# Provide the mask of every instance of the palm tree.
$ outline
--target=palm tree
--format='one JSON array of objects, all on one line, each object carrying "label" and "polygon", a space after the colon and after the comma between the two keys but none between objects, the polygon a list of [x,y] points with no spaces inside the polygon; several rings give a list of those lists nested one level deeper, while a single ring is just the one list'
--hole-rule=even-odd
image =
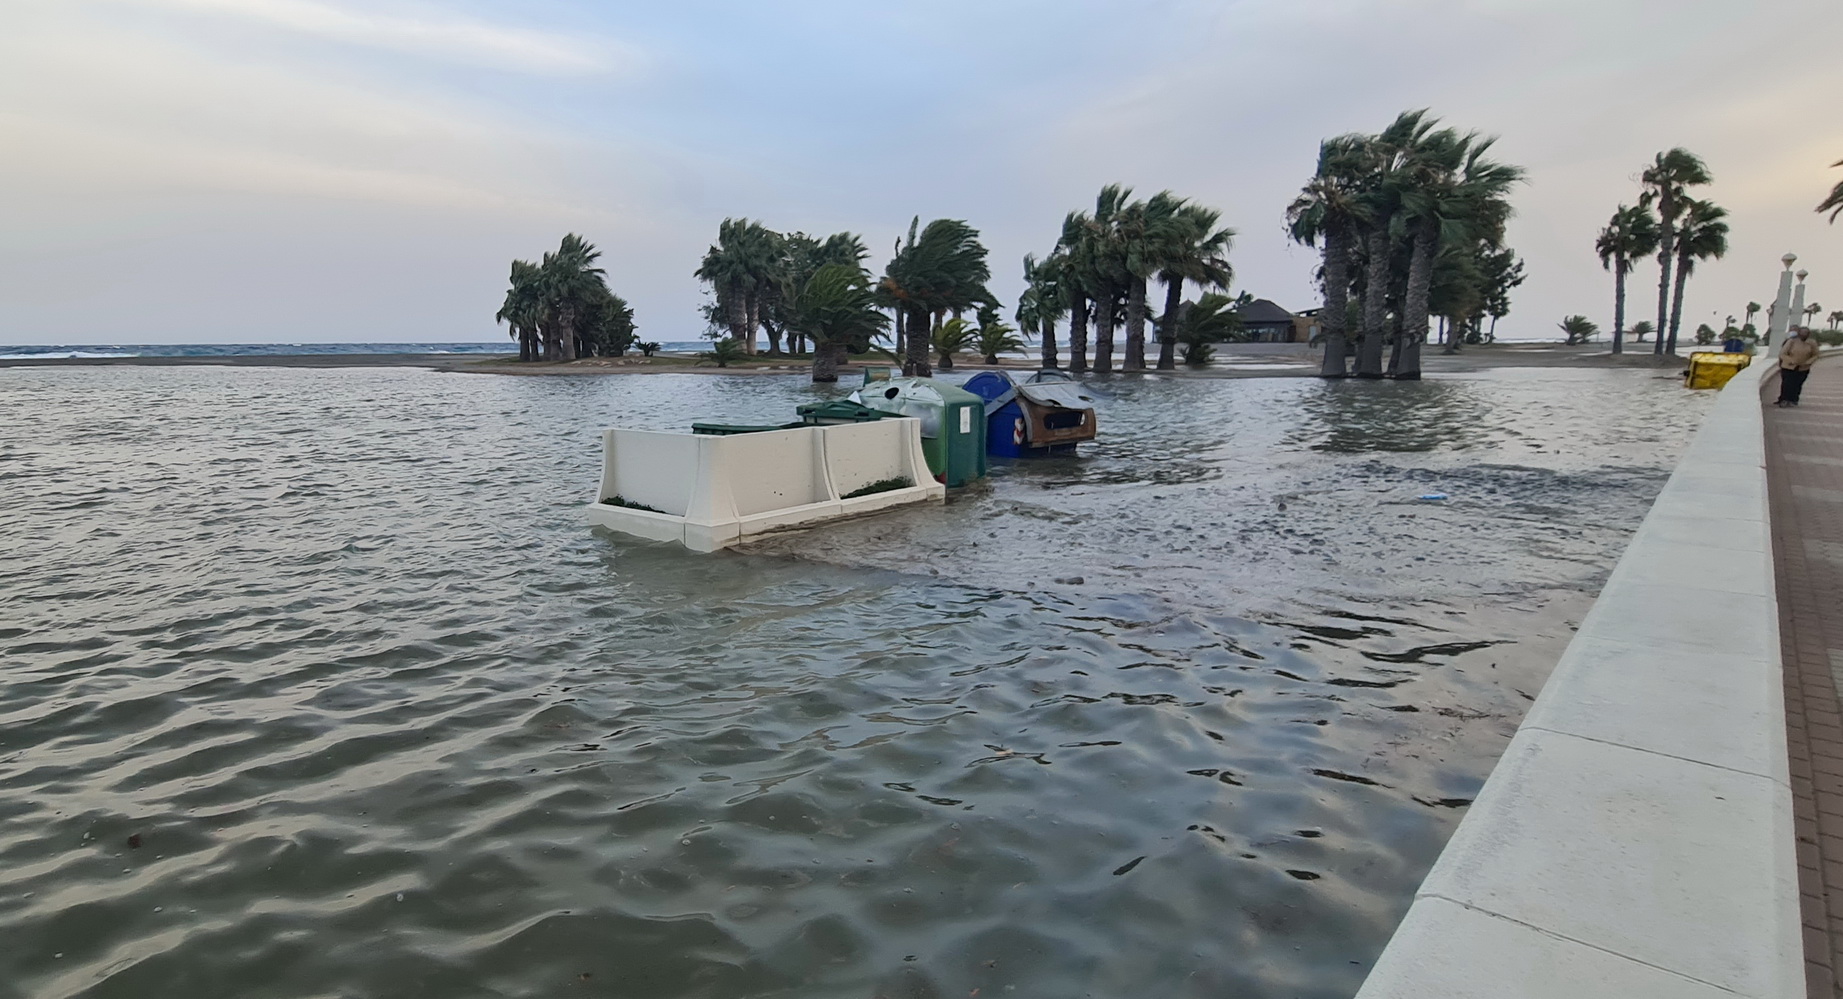
[{"label": "palm tree", "polygon": [[1165,239],[1159,248],[1157,276],[1165,286],[1164,310],[1157,324],[1160,344],[1158,370],[1174,370],[1178,326],[1177,314],[1185,281],[1193,282],[1206,289],[1225,289],[1233,279],[1233,270],[1227,258],[1235,233],[1235,229],[1219,226],[1219,211],[1190,203],[1180,203],[1164,231]]},{"label": "palm tree", "polygon": [[[1816,209],[1818,213],[1830,212],[1830,222],[1834,224],[1839,214],[1843,214],[1843,182],[1838,182],[1825,199]],[[1843,167],[1843,160],[1839,160],[1833,167]]]},{"label": "palm tree", "polygon": [[979,327],[976,332],[976,349],[987,365],[996,365],[1000,363],[998,355],[1002,353],[1021,351],[1027,346],[1018,336],[1018,330],[999,319],[994,308],[989,314],[982,308]]},{"label": "palm tree", "polygon": [[1391,288],[1391,266],[1403,196],[1425,170],[1425,159],[1449,142],[1450,130],[1434,133],[1438,120],[1430,118],[1426,109],[1401,113],[1382,133],[1363,141],[1368,170],[1361,197],[1368,210],[1361,227],[1365,243],[1366,265],[1362,339],[1359,344],[1356,377],[1383,378],[1383,350],[1388,330],[1388,295]]},{"label": "palm tree", "polygon": [[750,352],[745,350],[737,340],[726,337],[713,343],[711,350],[700,353],[700,357],[713,362],[718,368],[727,368],[730,364],[744,359]]},{"label": "palm tree", "polygon": [[908,339],[903,374],[928,378],[933,373],[929,363],[930,329],[936,312],[966,308],[995,301],[984,285],[990,278],[986,249],[979,241],[979,232],[962,220],[936,219],[917,234],[919,216],[911,222],[908,239],[888,264],[879,287],[880,297],[904,310]]},{"label": "palm tree", "polygon": [[540,281],[541,272],[538,266],[524,260],[514,260],[511,265],[509,287],[503,304],[495,316],[496,323],[503,322],[509,324],[509,333],[520,342],[520,361],[535,361],[539,359],[540,343],[540,327],[543,309],[543,295]]},{"label": "palm tree", "polygon": [[1206,292],[1195,303],[1184,303],[1179,306],[1175,322],[1177,337],[1185,346],[1184,364],[1192,366],[1207,365],[1213,354],[1213,344],[1246,339],[1240,316],[1236,309],[1239,302],[1225,294]]},{"label": "palm tree", "polygon": [[1024,270],[1027,287],[1020,297],[1015,316],[1019,328],[1027,335],[1038,337],[1041,345],[1041,365],[1044,370],[1059,368],[1055,325],[1069,310],[1062,279],[1063,264],[1055,255],[1040,264],[1032,254],[1024,256]]},{"label": "palm tree", "polygon": [[1351,281],[1350,268],[1353,248],[1360,226],[1366,221],[1368,208],[1361,199],[1363,136],[1347,135],[1322,141],[1315,175],[1288,209],[1289,233],[1295,241],[1308,246],[1323,245],[1321,276],[1324,290],[1324,303],[1319,315],[1324,349],[1320,377],[1347,377],[1349,344],[1347,314]]},{"label": "palm tree", "polygon": [[1129,264],[1140,213],[1129,200],[1132,189],[1110,183],[1097,196],[1094,215],[1082,217],[1087,221],[1069,255],[1077,259],[1077,270],[1095,307],[1092,314],[1095,324],[1093,368],[1097,373],[1110,373],[1113,368],[1113,345],[1118,299],[1129,294],[1130,273]]},{"label": "palm tree", "polygon": [[1657,317],[1658,337],[1654,344],[1654,353],[1661,354],[1667,350],[1664,331],[1669,329],[1670,295],[1672,288],[1672,268],[1676,258],[1676,226],[1685,209],[1689,187],[1710,184],[1713,178],[1703,161],[1681,147],[1656,154],[1654,162],[1642,172],[1641,181],[1645,188],[1640,205],[1656,208],[1660,221],[1659,255],[1660,275]]},{"label": "palm tree", "polygon": [[850,263],[840,262],[828,263],[817,268],[795,297],[793,310],[801,329],[813,339],[812,382],[817,383],[837,382],[839,362],[851,344],[868,341],[882,335],[891,320],[878,307],[878,296],[869,274],[854,259]]},{"label": "palm tree", "polygon": [[1091,312],[1089,269],[1090,244],[1088,236],[1093,221],[1084,212],[1070,212],[1065,218],[1055,251],[1049,259],[1059,265],[1057,277],[1070,308],[1070,371],[1079,374],[1088,371],[1088,324]]},{"label": "palm tree", "polygon": [[1843,323],[1843,310],[1830,312],[1827,318],[1830,330],[1834,331],[1838,329],[1840,323]]},{"label": "palm tree", "polygon": [[1656,327],[1650,320],[1641,320],[1634,323],[1631,331],[1636,341],[1642,343],[1646,335],[1656,332]]},{"label": "palm tree", "polygon": [[712,285],[732,336],[746,354],[756,354],[755,342],[763,308],[770,296],[785,281],[785,252],[780,235],[747,218],[726,219],[720,224],[718,242],[710,247],[694,275]]},{"label": "palm tree", "polygon": [[1153,276],[1162,274],[1166,260],[1190,237],[1192,204],[1168,191],[1162,191],[1147,201],[1131,203],[1122,211],[1118,227],[1120,264],[1124,279],[1126,335],[1126,356],[1123,370],[1142,371],[1146,369],[1145,348],[1145,330],[1148,313],[1148,282]]},{"label": "palm tree", "polygon": [[[859,235],[847,232],[836,233],[821,240],[796,232],[780,237],[781,262],[775,282],[764,299],[761,321],[769,336],[772,353],[776,351],[781,333],[786,332],[789,352],[799,353],[811,333],[803,327],[794,302],[819,269],[834,263],[859,269],[868,252]],[[860,336],[849,345],[861,351],[869,345]]]},{"label": "palm tree", "polygon": [[1709,201],[1686,199],[1679,229],[1676,235],[1677,267],[1673,306],[1665,351],[1674,354],[1680,324],[1684,286],[1697,261],[1723,257],[1727,249],[1728,224],[1724,221],[1727,211]]},{"label": "palm tree", "polygon": [[1565,318],[1558,326],[1565,333],[1565,343],[1571,345],[1586,343],[1599,332],[1599,328],[1584,315],[1573,315]]},{"label": "palm tree", "polygon": [[1626,279],[1635,261],[1649,255],[1656,250],[1659,232],[1655,218],[1646,207],[1620,205],[1596,240],[1596,250],[1605,268],[1612,270],[1615,276],[1615,322],[1612,338],[1612,353],[1623,353],[1626,288]]},{"label": "palm tree", "polygon": [[1754,322],[1754,316],[1760,312],[1762,308],[1760,304],[1756,302],[1749,302],[1745,309],[1745,319],[1744,326],[1749,329],[1753,328]]},{"label": "palm tree", "polygon": [[1524,177],[1522,169],[1484,158],[1496,139],[1459,134],[1447,129],[1425,134],[1397,173],[1397,182],[1402,185],[1401,212],[1412,238],[1406,282],[1401,305],[1401,331],[1397,338],[1399,358],[1393,367],[1394,378],[1411,381],[1421,377],[1420,348],[1426,338],[1435,259],[1442,248],[1466,245],[1495,249],[1501,247],[1505,226],[1511,214],[1507,193]]},{"label": "palm tree", "polygon": [[932,332],[933,348],[939,359],[940,370],[953,370],[953,354],[966,352],[978,342],[979,330],[977,325],[963,318],[956,317],[945,320]]},{"label": "palm tree", "polygon": [[1804,308],[1804,315],[1807,317],[1805,323],[1808,326],[1822,310],[1822,306],[1814,302]]},{"label": "palm tree", "polygon": [[552,356],[565,361],[578,357],[578,336],[577,321],[582,301],[598,290],[607,290],[602,278],[605,272],[594,264],[600,255],[599,250],[572,232],[564,237],[557,251],[544,254],[540,267],[539,284],[550,315],[555,346]]}]

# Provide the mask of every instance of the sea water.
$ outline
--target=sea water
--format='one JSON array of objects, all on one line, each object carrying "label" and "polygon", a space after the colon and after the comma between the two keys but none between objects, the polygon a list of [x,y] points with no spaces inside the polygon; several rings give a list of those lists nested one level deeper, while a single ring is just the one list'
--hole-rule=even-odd
[{"label": "sea water", "polygon": [[532,379],[393,369],[106,368],[0,370],[0,937],[0,997],[484,996],[781,997],[1351,996],[1707,406],[1672,382],[1629,371],[1511,371],[1401,385],[1300,380],[1102,380],[1101,438],[1077,460],[1005,465],[948,504],[822,528],[711,557],[588,531],[580,513],[597,480],[601,426],[683,428],[693,420],[767,421],[842,391],[787,378],[676,374]]}]

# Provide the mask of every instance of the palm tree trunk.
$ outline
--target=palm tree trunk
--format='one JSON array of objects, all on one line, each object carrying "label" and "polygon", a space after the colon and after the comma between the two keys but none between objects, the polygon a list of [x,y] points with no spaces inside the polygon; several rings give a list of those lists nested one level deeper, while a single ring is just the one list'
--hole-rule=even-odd
[{"label": "palm tree trunk", "polygon": [[[1675,354],[1680,323],[1684,290],[1690,267],[1688,259],[1679,259],[1675,277],[1671,319],[1665,353]],[[1682,258],[1687,258],[1687,254],[1680,254]]]},{"label": "palm tree trunk", "polygon": [[905,328],[906,310],[899,305],[894,310],[895,315],[894,326],[895,331],[894,338],[894,353],[898,359],[906,358],[906,345]]},{"label": "palm tree trunk", "polygon": [[1386,223],[1380,219],[1368,237],[1369,260],[1367,269],[1362,338],[1359,348],[1356,376],[1360,378],[1380,378],[1383,374],[1383,351],[1387,309],[1389,258],[1389,238]]},{"label": "palm tree trunk", "polygon": [[1145,331],[1147,307],[1146,299],[1147,281],[1141,278],[1129,278],[1126,305],[1126,354],[1124,370],[1141,371],[1146,370],[1145,347]]},{"label": "palm tree trunk", "polygon": [[743,344],[746,353],[750,355],[757,355],[756,332],[760,327],[760,302],[756,294],[751,293],[746,296],[746,326]]},{"label": "palm tree trunk", "polygon": [[1071,306],[1070,349],[1070,372],[1079,374],[1087,372],[1088,325],[1090,313],[1089,299],[1083,294],[1078,292],[1073,295]]},{"label": "palm tree trunk", "polygon": [[1045,318],[1042,323],[1041,345],[1041,362],[1043,370],[1053,370],[1059,367],[1059,359],[1054,318]]},{"label": "palm tree trunk", "polygon": [[1397,338],[1399,352],[1393,376],[1398,380],[1419,380],[1421,376],[1421,344],[1426,340],[1434,254],[1438,240],[1438,231],[1431,223],[1423,222],[1418,228],[1410,258],[1410,263],[1403,303],[1402,329]]},{"label": "palm tree trunk", "polygon": [[1334,225],[1326,230],[1323,263],[1325,292],[1320,317],[1321,335],[1324,353],[1320,376],[1327,378],[1343,378],[1348,376],[1348,309],[1350,246],[1351,233],[1344,225]]},{"label": "palm tree trunk", "polygon": [[561,351],[561,360],[572,361],[576,359],[576,347],[575,316],[573,307],[566,307],[560,310],[559,321],[559,336]]},{"label": "palm tree trunk", "polygon": [[1094,343],[1094,372],[1102,374],[1110,373],[1113,369],[1112,360],[1114,325],[1114,300],[1111,289],[1106,297],[1096,301],[1094,315],[1095,332]]},{"label": "palm tree trunk", "polygon": [[1611,353],[1616,354],[1623,353],[1624,322],[1625,310],[1625,281],[1628,264],[1623,255],[1617,255],[1614,262],[1615,282],[1615,328],[1613,332]]},{"label": "palm tree trunk", "polygon": [[1660,355],[1664,353],[1665,334],[1668,329],[1668,312],[1670,292],[1672,283],[1672,266],[1675,254],[1675,231],[1671,213],[1674,207],[1669,198],[1660,200],[1659,207],[1661,222],[1659,262],[1660,267],[1656,335],[1654,339],[1654,354]]},{"label": "palm tree trunk", "polygon": [[1183,282],[1181,278],[1166,280],[1166,293],[1164,310],[1158,326],[1159,348],[1158,370],[1175,370],[1175,328],[1177,313],[1180,306]]},{"label": "palm tree trunk", "polygon": [[780,356],[782,352],[781,347],[781,331],[775,323],[764,319],[762,324],[767,333],[770,345],[768,353],[772,356]]},{"label": "palm tree trunk", "polygon": [[907,308],[907,331],[906,358],[903,365],[904,376],[932,377],[929,352],[932,340],[927,334],[931,319],[929,310],[925,306],[910,304]]},{"label": "palm tree trunk", "polygon": [[837,383],[839,363],[846,345],[842,342],[836,343],[815,341],[812,356],[812,383]]}]

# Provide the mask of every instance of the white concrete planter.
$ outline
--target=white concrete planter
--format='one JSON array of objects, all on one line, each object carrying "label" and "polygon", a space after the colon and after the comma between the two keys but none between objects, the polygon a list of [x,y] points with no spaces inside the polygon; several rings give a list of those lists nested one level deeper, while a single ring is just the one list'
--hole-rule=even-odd
[{"label": "white concrete planter", "polygon": [[[587,518],[592,525],[651,540],[679,542],[698,552],[714,551],[753,536],[876,511],[909,503],[944,500],[945,488],[931,477],[922,451],[919,420],[887,419],[868,423],[809,427],[727,436],[612,429],[604,431],[604,466],[596,501],[588,505]],[[846,496],[872,483],[901,477],[913,486],[852,498]],[[637,509],[601,502],[616,497],[653,509]]]}]

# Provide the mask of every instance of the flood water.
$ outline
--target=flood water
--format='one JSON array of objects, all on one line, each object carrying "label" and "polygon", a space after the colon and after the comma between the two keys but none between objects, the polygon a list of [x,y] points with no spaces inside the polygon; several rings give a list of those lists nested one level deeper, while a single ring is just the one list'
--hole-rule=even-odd
[{"label": "flood water", "polygon": [[1340,997],[1352,996],[1708,402],[1647,371],[1511,370],[1397,386],[1272,379],[1104,381],[1103,438],[1079,460],[1004,467],[944,507],[914,508],[704,557],[585,530],[579,507],[595,489],[602,425],[681,428],[694,419],[771,420],[823,394],[796,378],[675,375],[512,378],[394,369],[93,368],[0,370],[0,951],[0,997],[224,997]]}]

